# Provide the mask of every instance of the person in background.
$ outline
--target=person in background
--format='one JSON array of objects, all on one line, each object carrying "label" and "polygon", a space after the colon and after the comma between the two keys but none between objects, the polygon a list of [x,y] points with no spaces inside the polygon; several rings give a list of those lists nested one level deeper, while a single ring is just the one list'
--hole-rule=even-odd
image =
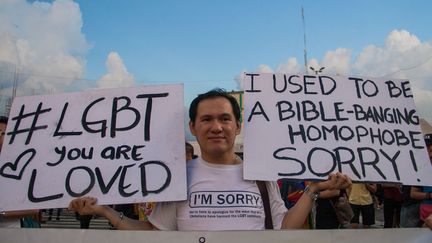
[{"label": "person in background", "polygon": [[382,184],[384,200],[383,202],[384,208],[384,228],[396,228],[400,227],[400,215],[403,198],[401,190],[401,184]]},{"label": "person in background", "polygon": [[337,229],[341,226],[337,218],[336,213],[334,207],[334,203],[340,196],[341,190],[326,190],[320,192],[319,197],[316,202],[317,206],[316,207],[316,229]]},{"label": "person in background", "polygon": [[402,193],[403,199],[401,208],[400,219],[400,227],[403,228],[411,228],[420,227],[421,223],[419,217],[419,209],[421,200],[417,200],[411,197],[410,194],[412,186],[403,185],[402,188]]},{"label": "person in background", "polygon": [[[29,217],[36,221],[40,220],[39,219],[39,210],[20,210],[18,211],[4,211],[0,212],[0,228],[20,228],[21,226],[21,219],[25,217]],[[6,128],[8,120],[8,118],[4,116],[0,116],[0,153],[1,153],[6,133]]]},{"label": "person in background", "polygon": [[354,213],[354,217],[351,221],[351,228],[358,228],[360,222],[359,218],[361,213],[362,218],[362,222],[363,228],[370,228],[371,225],[375,224],[375,211],[373,197],[373,193],[375,193],[377,188],[376,184],[362,183],[353,183],[351,187],[348,189],[349,203],[350,203]]},{"label": "person in background", "polygon": [[186,156],[186,161],[190,161],[190,160],[194,159],[195,155],[194,154],[194,148],[190,143],[186,142],[185,144]]},{"label": "person in background", "polygon": [[[58,222],[60,219],[60,215],[62,211],[62,208],[57,208],[56,219]],[[54,211],[54,209],[52,208],[48,210],[48,215],[49,215],[48,219],[49,221],[52,220],[52,216]]]},{"label": "person in background", "polygon": [[[418,200],[422,200],[420,204],[420,209],[419,209],[421,224],[426,223],[426,219],[431,215],[432,215],[432,186],[428,186],[414,187],[415,186],[411,187],[411,191],[410,196],[413,198]],[[426,134],[425,137],[425,142],[428,153],[431,162],[432,164],[432,134]]]},{"label": "person in background", "polygon": [[414,186],[412,187],[411,188],[411,197],[418,200],[422,200],[420,204],[419,212],[419,216],[421,224],[425,223],[427,217],[428,218],[431,214],[432,216],[432,186],[424,186],[418,187]]},{"label": "person in background", "polygon": [[384,190],[382,184],[377,184],[377,188],[376,192],[373,195],[374,200],[375,204],[375,207],[379,210],[381,210],[383,208],[384,196]]}]

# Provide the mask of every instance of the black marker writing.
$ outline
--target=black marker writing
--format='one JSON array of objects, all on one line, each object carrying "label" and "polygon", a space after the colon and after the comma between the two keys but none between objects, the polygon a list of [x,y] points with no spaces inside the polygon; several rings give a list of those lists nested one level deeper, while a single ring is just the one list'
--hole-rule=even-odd
[{"label": "black marker writing", "polygon": [[254,89],[254,77],[256,76],[260,76],[260,74],[257,74],[245,73],[245,77],[246,76],[250,77],[250,82],[246,82],[245,80],[245,87],[248,84],[250,84],[249,90],[248,88],[245,88],[245,92],[261,92],[261,90],[258,90]]},{"label": "black marker writing", "polygon": [[[171,184],[171,172],[168,166],[163,161],[147,161],[138,165],[134,163],[120,166],[115,170],[114,174],[108,175],[106,171],[103,171],[102,167],[91,168],[86,166],[78,166],[74,167],[69,170],[65,179],[65,184],[64,189],[67,194],[73,197],[79,197],[84,196],[94,189],[97,186],[103,194],[108,194],[113,189],[116,182],[118,193],[123,197],[130,197],[141,191],[142,195],[146,196],[150,194],[156,194],[165,190]],[[34,193],[39,182],[37,176],[38,176],[37,169],[33,169],[30,180],[27,194],[28,198],[31,202],[41,202],[59,199],[66,195],[63,192],[46,196],[35,196]],[[148,178],[147,174],[156,168],[164,170],[166,174],[166,178],[160,178],[160,186],[157,188],[148,188],[147,178]],[[129,171],[138,169],[139,167],[141,179],[137,180],[130,180],[129,176]],[[134,185],[126,181],[139,182],[141,185]],[[80,185],[80,189],[76,189],[76,185]],[[38,178],[42,180],[47,178]]]},{"label": "black marker writing", "polygon": [[60,131],[66,112],[69,104],[70,103],[66,102],[62,110],[62,112],[58,123],[55,131],[53,135],[53,137],[60,136],[75,136],[80,135],[83,133],[80,131],[76,131],[66,132]]},{"label": "black marker writing", "polygon": [[34,192],[35,182],[36,182],[37,170],[35,169],[33,169],[30,180],[28,190],[28,199],[32,202],[38,203],[39,202],[54,200],[63,197],[64,194],[62,193],[41,197],[36,197],[33,192]]},{"label": "black marker writing", "polygon": [[[43,103],[41,101],[38,106],[36,111],[25,114],[24,115],[25,105],[22,105],[19,113],[18,116],[13,117],[12,120],[16,122],[13,131],[9,132],[8,135],[12,135],[10,139],[9,144],[13,143],[16,135],[19,134],[24,133],[28,133],[27,138],[25,143],[27,146],[30,142],[34,131],[42,129],[45,129],[49,126],[45,125],[41,126],[37,126],[37,122],[40,115],[44,113],[48,112],[52,109],[51,108],[43,109],[42,108]],[[33,118],[32,123],[32,124],[29,128],[19,129],[20,127],[21,122],[23,119],[30,118],[28,117]]]},{"label": "black marker writing", "polygon": [[101,158],[105,159],[109,159],[111,160],[123,158],[127,160],[133,159],[131,160],[137,161],[142,160],[141,153],[138,152],[138,150],[145,147],[145,145],[135,145],[131,147],[128,145],[121,145],[117,147],[109,146],[105,148],[101,151]]},{"label": "black marker writing", "polygon": [[156,94],[142,94],[137,96],[137,98],[141,99],[142,98],[148,98],[146,109],[144,127],[144,141],[150,141],[150,130],[151,114],[152,110],[153,98],[158,98],[167,97],[168,95],[168,93],[158,93]]},{"label": "black marker writing", "polygon": [[356,81],[355,82],[356,91],[357,95],[357,98],[362,98],[362,94],[368,97],[372,97],[376,96],[379,92],[378,86],[376,85],[374,81],[370,80],[365,80],[365,81],[361,78],[350,77],[347,79],[352,80]]},{"label": "black marker writing", "polygon": [[71,161],[76,159],[81,158],[85,160],[89,160],[93,158],[93,147],[87,148],[73,148],[69,150],[67,150],[66,146],[62,146],[61,148],[57,147],[54,148],[54,150],[59,156],[59,158],[57,162],[47,162],[46,164],[49,166],[55,166],[59,164],[66,158]]},{"label": "black marker writing", "polygon": [[409,81],[407,81],[401,82],[401,87],[399,88],[396,83],[390,80],[385,82],[388,88],[388,90],[390,98],[397,98],[401,96],[402,95],[407,98],[412,98],[413,96],[411,92],[411,89],[409,85]]}]

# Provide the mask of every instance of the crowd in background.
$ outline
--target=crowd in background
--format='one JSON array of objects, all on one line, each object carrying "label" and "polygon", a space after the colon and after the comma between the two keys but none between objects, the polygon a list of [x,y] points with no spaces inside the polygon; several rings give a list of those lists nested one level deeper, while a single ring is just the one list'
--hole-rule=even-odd
[{"label": "crowd in background", "polygon": [[[321,192],[319,197],[316,202],[316,208],[305,223],[304,228],[313,229],[329,229],[352,228],[405,228],[422,227],[425,223],[426,218],[431,214],[429,207],[432,203],[430,195],[430,187],[423,187],[403,186],[399,184],[382,184],[360,183],[354,183],[351,187],[345,190],[338,190]],[[281,189],[281,194],[287,208],[291,208],[300,197],[304,188],[308,183],[304,181],[279,180],[279,185]],[[341,223],[337,216],[336,211],[335,204],[341,197],[345,197],[349,203],[353,212],[353,216],[350,222]],[[380,218],[379,222],[375,219]],[[382,214],[382,216],[376,214]]]}]

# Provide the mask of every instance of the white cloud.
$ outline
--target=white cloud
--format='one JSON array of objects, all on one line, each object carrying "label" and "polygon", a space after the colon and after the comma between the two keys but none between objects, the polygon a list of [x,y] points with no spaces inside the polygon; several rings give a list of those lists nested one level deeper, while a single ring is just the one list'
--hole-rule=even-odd
[{"label": "white cloud", "polygon": [[386,40],[385,43],[386,48],[395,52],[405,52],[413,49],[421,45],[421,43],[419,39],[405,30],[397,31],[399,30],[393,30],[389,35]]},{"label": "white cloud", "polygon": [[244,90],[243,84],[242,81],[244,73],[248,71],[244,69],[244,70],[241,71],[241,73],[234,77],[234,79],[237,85],[237,90]]},{"label": "white cloud", "polygon": [[296,58],[289,58],[287,62],[278,66],[276,70],[277,73],[300,73],[302,69],[302,66],[298,63]]},{"label": "white cloud", "polygon": [[262,73],[273,73],[272,67],[271,69],[268,65],[264,64],[260,64],[262,65],[259,65],[257,69],[256,68],[255,72]]},{"label": "white cloud", "polygon": [[[81,79],[85,72],[85,56],[90,47],[82,30],[83,23],[81,11],[79,5],[71,0],[56,0],[51,3],[35,1],[31,3],[24,0],[3,0],[0,7],[0,113],[4,114],[6,104],[12,94],[12,86],[14,78],[18,81],[17,96],[25,95],[42,94],[81,90],[95,86],[96,82]],[[106,63],[107,71],[97,82],[98,87],[128,87],[134,85],[134,78],[127,70],[118,53],[113,52],[108,55]]]},{"label": "white cloud", "polygon": [[403,78],[412,77],[412,74],[426,71],[426,75],[430,76],[430,72],[425,69],[432,67],[432,62],[421,68],[415,68],[419,65],[432,56],[432,48],[430,44],[426,42],[422,42],[415,36],[404,30],[395,30],[390,33],[385,41],[384,46],[380,47],[381,46],[370,45],[364,48],[352,65],[353,72],[362,75],[366,75],[376,77],[388,75]]},{"label": "white cloud", "polygon": [[432,76],[432,47],[430,43],[426,42],[422,42],[414,35],[405,30],[394,30],[386,38],[385,43],[382,47],[371,45],[363,49],[351,66],[354,74],[359,75],[373,77],[384,77],[406,79],[410,80],[417,108],[420,115],[430,122],[432,122],[432,108],[430,104],[432,100],[432,86],[431,82]]},{"label": "white cloud", "polygon": [[127,70],[127,69],[118,53],[114,52],[110,52],[107,59],[106,64],[107,70],[107,74],[103,75],[98,82],[98,87],[103,88],[129,87],[134,86],[134,77]]},{"label": "white cloud", "polygon": [[352,52],[350,49],[343,48],[339,48],[334,51],[328,51],[325,55],[320,66],[321,67],[325,67],[325,72],[329,74],[333,74],[346,75],[350,73],[350,63]]},{"label": "white cloud", "polygon": [[432,95],[432,91],[430,90],[422,90],[414,87],[412,90],[414,96],[414,100],[416,104],[418,113],[430,123],[432,124],[432,111],[431,107]]},{"label": "white cloud", "polygon": [[[85,70],[85,63],[83,56],[90,47],[81,31],[82,23],[81,11],[77,3],[70,0],[60,0],[49,3],[36,1],[32,3],[22,0],[2,1],[0,8],[0,62],[9,64],[16,68],[18,75],[18,95],[60,92],[68,89],[76,79],[80,79],[83,75]],[[2,80],[2,86],[12,86],[12,80]],[[0,67],[2,72],[15,72],[15,68],[5,68]]]}]

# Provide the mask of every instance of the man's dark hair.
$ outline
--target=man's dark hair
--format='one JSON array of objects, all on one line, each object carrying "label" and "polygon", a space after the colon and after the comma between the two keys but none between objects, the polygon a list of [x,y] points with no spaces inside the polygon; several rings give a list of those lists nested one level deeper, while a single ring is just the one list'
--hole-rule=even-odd
[{"label": "man's dark hair", "polygon": [[197,115],[198,106],[200,102],[206,99],[209,99],[221,97],[225,98],[230,102],[236,121],[240,121],[240,108],[235,98],[227,93],[224,89],[217,88],[209,91],[205,93],[198,95],[191,103],[189,110],[189,117],[191,122],[194,123]]},{"label": "man's dark hair", "polygon": [[8,122],[8,117],[4,116],[0,116],[0,123],[2,123],[7,124]]}]

